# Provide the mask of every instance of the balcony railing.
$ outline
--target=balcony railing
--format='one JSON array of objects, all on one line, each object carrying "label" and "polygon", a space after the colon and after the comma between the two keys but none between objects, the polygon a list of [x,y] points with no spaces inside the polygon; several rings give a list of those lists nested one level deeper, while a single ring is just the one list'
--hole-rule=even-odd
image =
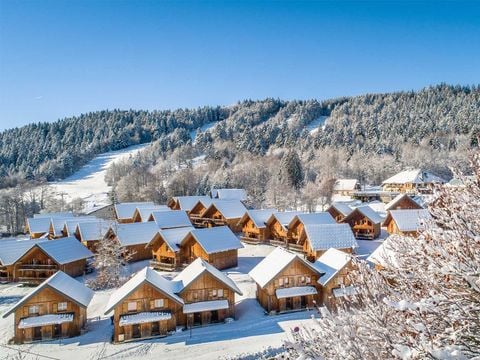
[{"label": "balcony railing", "polygon": [[288,249],[289,249],[296,252],[304,253],[304,251],[303,246],[298,244],[292,243],[288,243]]},{"label": "balcony railing", "polygon": [[240,238],[241,242],[242,241],[249,244],[259,244],[263,242],[263,241],[259,239],[254,237],[250,237],[246,235],[242,236]]},{"label": "balcony railing", "polygon": [[58,266],[54,264],[23,264],[19,266],[18,265],[17,270],[22,271],[56,271],[58,270]]},{"label": "balcony railing", "polygon": [[269,242],[272,245],[280,247],[287,247],[286,242],[283,240],[270,239]]},{"label": "balcony railing", "polygon": [[150,267],[151,265],[154,269],[166,271],[174,271],[176,268],[177,267],[175,263],[169,263],[156,260],[151,260],[150,263]]}]

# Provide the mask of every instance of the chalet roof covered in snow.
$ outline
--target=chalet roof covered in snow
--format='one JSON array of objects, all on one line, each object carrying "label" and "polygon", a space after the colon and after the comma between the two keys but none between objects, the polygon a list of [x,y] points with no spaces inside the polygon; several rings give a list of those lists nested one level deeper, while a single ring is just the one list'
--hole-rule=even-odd
[{"label": "chalet roof covered in snow", "polygon": [[219,281],[223,283],[233,291],[242,296],[242,293],[233,280],[229,278],[226,274],[222,272],[201,258],[197,258],[177,275],[173,280],[177,285],[177,293],[181,292],[186,288],[196,279],[204,273],[208,273]]},{"label": "chalet roof covered in snow", "polygon": [[390,217],[395,221],[399,230],[403,232],[417,231],[422,228],[425,222],[431,220],[431,215],[427,209],[406,209],[402,210],[391,210],[387,218],[386,223]]},{"label": "chalet roof covered in snow", "polygon": [[204,201],[207,203],[206,208],[211,202],[211,198],[208,196],[180,196],[172,198],[178,202],[181,210],[189,211],[195,206],[198,201]]},{"label": "chalet roof covered in snow", "polygon": [[155,222],[142,222],[138,223],[116,224],[111,229],[115,234],[121,246],[131,246],[135,245],[148,244],[155,236],[159,229]]},{"label": "chalet roof covered in snow", "polygon": [[290,222],[288,226],[288,228],[292,228],[291,227],[297,220],[301,223],[305,225],[310,224],[336,224],[336,222],[329,212],[318,212],[316,213],[302,213],[295,216]]},{"label": "chalet roof covered in snow", "polygon": [[399,173],[385,180],[382,184],[404,184],[411,183],[415,184],[430,183],[445,183],[445,180],[427,171],[420,169],[415,169],[413,170],[406,170]]},{"label": "chalet roof covered in snow", "polygon": [[368,205],[363,205],[355,208],[354,211],[348,215],[348,217],[352,216],[353,212],[356,211],[358,210],[362,215],[366,217],[375,224],[379,224],[382,223],[383,219],[373,208]]},{"label": "chalet roof covered in snow", "polygon": [[59,264],[66,264],[72,262],[89,258],[93,256],[93,253],[80,243],[76,238],[72,237],[67,237],[54,240],[46,240],[37,242],[36,245],[52,258],[56,262]]},{"label": "chalet roof covered in snow", "polygon": [[334,191],[353,191],[355,190],[358,183],[358,179],[337,179],[334,185]]},{"label": "chalet roof covered in snow", "polygon": [[226,219],[233,219],[240,218],[244,215],[247,210],[241,201],[237,200],[213,200],[212,202],[206,211],[214,206],[223,216]]},{"label": "chalet roof covered in snow", "polygon": [[61,271],[57,271],[56,273],[47,279],[28,294],[11,307],[2,317],[6,317],[13,312],[20,306],[39,292],[45,288],[50,288],[62,294],[83,307],[87,307],[91,300],[94,294],[92,290],[68,275]]},{"label": "chalet roof covered in snow", "polygon": [[316,273],[321,274],[321,272],[309,262],[305,260],[298,255],[282,248],[277,247],[248,273],[256,283],[262,288],[268,284],[272,280],[293,261],[297,259],[302,262]]},{"label": "chalet roof covered in snow", "polygon": [[[207,254],[212,254],[226,251],[239,249],[244,247],[240,241],[230,229],[228,226],[220,226],[218,227],[206,228],[192,229],[189,233],[197,242]],[[181,242],[183,243],[188,239],[187,235]]]},{"label": "chalet roof covered in snow", "polygon": [[34,246],[37,242],[46,240],[16,239],[13,238],[9,239],[0,240],[0,263],[5,266],[14,264],[14,263]]},{"label": "chalet roof covered in snow", "polygon": [[118,219],[129,219],[133,218],[134,213],[137,208],[140,207],[151,207],[155,205],[153,202],[127,202],[125,203],[118,203],[114,206],[116,214]]},{"label": "chalet roof covered in snow", "polygon": [[305,227],[305,232],[312,250],[327,250],[331,248],[340,249],[357,248],[358,244],[349,225],[347,224],[307,224]]},{"label": "chalet roof covered in snow", "polygon": [[186,236],[190,231],[194,230],[194,226],[187,226],[189,227],[184,227],[168,229],[162,229],[158,231],[159,235],[165,241],[167,245],[172,251],[176,252],[180,251],[179,245]]},{"label": "chalet roof covered in snow", "polygon": [[419,207],[421,207],[421,205],[417,203],[414,199],[407,194],[405,193],[400,193],[392,200],[386,205],[385,206],[385,210],[387,211],[394,207],[401,201],[405,198],[407,198],[414,202],[418,204]]},{"label": "chalet roof covered in snow", "polygon": [[183,305],[183,301],[176,293],[176,289],[177,287],[175,283],[165,278],[157,272],[147,267],[145,267],[137,273],[123,285],[118,289],[112,293],[105,309],[105,314],[107,314],[114,309],[115,306],[121,302],[137,289],[142,284],[146,283],[176,302],[181,305]]},{"label": "chalet roof covered in snow", "polygon": [[315,295],[318,293],[315,287],[311,286],[299,286],[297,287],[279,288],[274,292],[276,292],[276,296],[278,299],[290,297],[300,296]]},{"label": "chalet roof covered in snow", "polygon": [[286,211],[284,212],[277,212],[273,213],[269,219],[268,218],[267,223],[271,223],[272,221],[276,220],[280,223],[282,227],[286,229],[295,216],[300,214],[304,214],[303,212],[297,211]]},{"label": "chalet roof covered in snow", "polygon": [[66,219],[64,223],[64,229],[66,229],[67,236],[73,236],[77,228],[77,225],[81,222],[90,222],[95,221],[98,219],[94,216],[80,216],[82,217],[77,217]]},{"label": "chalet roof covered in snow", "polygon": [[151,216],[159,229],[165,229],[182,227],[193,226],[185,210],[170,210],[168,211],[154,211]]},{"label": "chalet roof covered in snow", "polygon": [[64,212],[46,213],[35,214],[34,213],[33,218],[50,218],[48,219],[55,218],[63,218],[74,217],[73,212],[69,211],[68,212]]},{"label": "chalet roof covered in snow", "polygon": [[50,217],[38,217],[36,218],[28,218],[27,221],[28,228],[30,233],[48,233],[50,229],[51,219]]},{"label": "chalet roof covered in snow", "polygon": [[171,210],[168,206],[164,205],[155,205],[153,206],[137,207],[134,213],[138,213],[140,217],[142,222],[144,222],[148,221],[151,214],[156,211],[171,211]]},{"label": "chalet roof covered in snow", "polygon": [[331,207],[335,209],[341,214],[345,217],[349,215],[353,210],[348,204],[339,202],[336,202],[332,203]]},{"label": "chalet roof covered in snow", "polygon": [[243,216],[240,221],[240,223],[244,224],[247,220],[249,218],[251,219],[257,228],[264,228],[266,227],[266,223],[272,214],[276,212],[278,210],[274,209],[260,209],[256,210],[247,210],[245,214]]},{"label": "chalet roof covered in snow", "polygon": [[386,267],[390,264],[391,265],[396,266],[397,262],[396,261],[396,256],[395,252],[391,246],[392,242],[394,241],[391,236],[390,236],[379,245],[371,254],[366,260],[370,262],[381,266]]},{"label": "chalet roof covered in snow", "polygon": [[212,198],[216,198],[226,200],[236,200],[243,201],[247,200],[247,194],[245,189],[213,189],[211,190]]},{"label": "chalet roof covered in snow", "polygon": [[334,248],[329,248],[314,264],[314,266],[321,270],[324,274],[319,278],[318,282],[323,286],[329,283],[335,276],[339,272],[349,263],[351,259],[350,255]]},{"label": "chalet roof covered in snow", "polygon": [[228,300],[210,300],[212,301],[207,301],[197,302],[189,304],[185,304],[183,307],[183,313],[186,314],[208,311],[227,309],[229,308]]},{"label": "chalet roof covered in snow", "polygon": [[106,234],[110,228],[115,229],[115,222],[99,219],[98,220],[81,222],[77,224],[77,229],[80,235],[82,241],[86,241],[101,240]]}]

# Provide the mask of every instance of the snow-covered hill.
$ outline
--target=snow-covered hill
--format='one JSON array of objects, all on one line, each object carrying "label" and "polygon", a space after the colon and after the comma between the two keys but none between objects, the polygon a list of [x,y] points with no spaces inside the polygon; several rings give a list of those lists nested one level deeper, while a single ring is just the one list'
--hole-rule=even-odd
[{"label": "snow-covered hill", "polygon": [[82,198],[86,203],[86,209],[90,209],[107,203],[108,193],[111,188],[104,180],[106,172],[109,166],[114,163],[134,155],[150,144],[142,144],[140,145],[131,146],[121,150],[104,153],[99,155],[89,162],[78,171],[71,176],[61,181],[51,183],[50,185],[59,197],[63,196],[65,201],[70,201],[75,198]]}]

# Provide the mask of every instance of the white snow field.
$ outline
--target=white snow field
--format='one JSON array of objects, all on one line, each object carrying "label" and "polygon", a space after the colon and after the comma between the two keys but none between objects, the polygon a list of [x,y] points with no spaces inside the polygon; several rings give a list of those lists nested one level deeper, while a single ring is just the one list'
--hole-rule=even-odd
[{"label": "white snow field", "polygon": [[306,130],[312,135],[316,133],[322,125],[322,129],[325,125],[325,123],[328,117],[329,116],[320,116],[320,117],[316,119],[311,122],[306,126]]},{"label": "white snow field", "polygon": [[99,155],[90,161],[74,174],[67,178],[57,182],[50,183],[59,197],[63,194],[65,201],[71,201],[72,199],[80,197],[86,202],[86,208],[93,208],[96,206],[107,204],[108,193],[111,188],[104,180],[105,175],[108,168],[111,164],[135,155],[150,144],[143,144],[131,146],[121,150],[104,153]]},{"label": "white snow field", "polygon": [[[9,307],[32,289],[11,283],[0,286],[0,359],[20,358],[25,359],[67,359],[71,360],[106,359],[227,359],[239,356],[244,356],[251,359],[255,358],[254,353],[267,350],[271,354],[281,351],[283,342],[293,328],[311,321],[311,316],[316,314],[316,310],[296,312],[272,316],[266,315],[255,298],[256,285],[247,273],[275,248],[267,245],[246,245],[244,249],[239,249],[239,266],[225,271],[237,284],[243,293],[243,296],[236,296],[236,320],[228,323],[195,328],[191,331],[179,331],[171,336],[116,345],[110,343],[113,329],[109,317],[102,315],[112,290],[96,291],[93,299],[88,308],[88,332],[81,336],[74,338],[20,345],[8,345],[8,340],[13,337],[13,315],[6,318],[1,317]],[[135,272],[147,265],[147,260],[130,265],[130,272]],[[77,280],[85,282],[86,278],[81,277]],[[163,273],[168,276],[173,276],[173,273]],[[24,357],[19,357],[19,349]]]}]

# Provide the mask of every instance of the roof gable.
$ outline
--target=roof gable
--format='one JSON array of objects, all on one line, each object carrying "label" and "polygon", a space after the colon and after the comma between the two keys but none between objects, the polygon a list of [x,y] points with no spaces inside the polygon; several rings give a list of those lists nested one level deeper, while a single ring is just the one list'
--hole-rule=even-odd
[{"label": "roof gable", "polygon": [[151,207],[155,205],[153,202],[127,202],[125,203],[118,203],[114,205],[116,215],[118,219],[132,219],[136,208],[141,207]]},{"label": "roof gable", "polygon": [[244,247],[240,241],[230,229],[228,226],[220,226],[218,227],[193,229],[185,236],[181,243],[182,246],[190,235],[191,235],[207,254],[211,254],[226,251],[239,249]]},{"label": "roof gable", "polygon": [[209,207],[205,210],[204,215],[205,215],[213,211],[218,210],[222,215],[226,219],[231,219],[240,218],[244,215],[247,210],[241,201],[237,200],[213,200]]},{"label": "roof gable", "polygon": [[169,210],[167,211],[154,211],[151,215],[150,219],[154,220],[158,228],[163,229],[176,228],[180,227],[193,226],[187,214],[184,210]]},{"label": "roof gable", "polygon": [[179,197],[174,197],[174,200],[177,201],[181,210],[190,211],[200,200],[209,204],[211,202],[211,198],[208,196],[177,196]]},{"label": "roof gable", "polygon": [[99,240],[103,239],[111,227],[115,226],[115,221],[108,221],[99,219],[94,221],[87,221],[78,223],[76,227],[82,241],[88,241]]},{"label": "roof gable", "polygon": [[194,230],[193,226],[189,226],[187,227],[183,227],[170,229],[158,230],[158,237],[154,237],[148,245],[151,245],[156,241],[154,240],[158,238],[164,241],[169,248],[175,252],[181,251],[179,245],[182,241],[189,233],[190,231]]},{"label": "roof gable", "polygon": [[295,216],[299,214],[303,214],[303,212],[297,211],[287,211],[283,212],[277,212],[273,213],[267,221],[266,223],[268,227],[269,226],[275,221],[279,221],[277,222],[285,229],[287,228],[288,224],[292,221]]},{"label": "roof gable", "polygon": [[391,210],[395,208],[401,201],[405,201],[405,200],[409,202],[415,207],[419,209],[423,207],[419,204],[407,194],[405,193],[401,193],[398,195],[385,206],[385,210]]},{"label": "roof gable", "polygon": [[251,219],[254,224],[257,228],[264,228],[266,227],[266,223],[273,213],[276,212],[276,209],[258,209],[253,210],[247,210],[239,222],[242,226],[243,225],[249,220],[247,219]]},{"label": "roof gable", "polygon": [[349,215],[353,210],[351,207],[344,203],[335,202],[337,203],[331,203],[333,204],[329,207],[334,209],[338,212],[343,216],[345,217]]},{"label": "roof gable", "polygon": [[336,249],[330,247],[314,264],[314,266],[324,272],[324,276],[323,274],[318,281],[322,286],[327,285],[335,276],[339,272],[351,261],[351,255]]},{"label": "roof gable", "polygon": [[4,240],[0,240],[0,263],[5,266],[14,264],[17,261],[25,254],[38,242],[44,240],[38,240],[24,239],[20,240],[16,239],[6,239]]},{"label": "roof gable", "polygon": [[407,209],[403,210],[391,210],[388,217],[395,221],[399,231],[406,232],[417,231],[423,228],[425,222],[429,221],[431,219],[431,215],[427,209]]},{"label": "roof gable", "polygon": [[310,248],[315,251],[320,250],[326,250],[331,248],[340,249],[355,248],[359,246],[349,225],[344,223],[342,224],[309,224],[305,225],[305,233],[309,243]]},{"label": "roof gable", "polygon": [[38,217],[36,218],[28,218],[27,220],[28,228],[30,233],[47,233],[50,231],[51,219],[50,217]]},{"label": "roof gable", "polygon": [[369,206],[368,205],[364,205],[355,208],[343,221],[343,222],[347,222],[349,219],[358,214],[359,214],[367,218],[374,224],[381,224],[383,220],[381,216],[374,210]]},{"label": "roof gable", "polygon": [[336,224],[336,222],[329,212],[319,212],[317,213],[302,213],[297,215],[292,219],[288,225],[288,228],[291,229],[293,225],[297,223],[301,223],[305,225],[310,224]]},{"label": "roof gable", "polygon": [[168,206],[164,205],[155,205],[153,206],[137,207],[134,212],[134,218],[138,216],[139,217],[140,217],[141,222],[145,222],[150,220],[149,219],[151,215],[154,211],[171,211],[171,210]]}]

